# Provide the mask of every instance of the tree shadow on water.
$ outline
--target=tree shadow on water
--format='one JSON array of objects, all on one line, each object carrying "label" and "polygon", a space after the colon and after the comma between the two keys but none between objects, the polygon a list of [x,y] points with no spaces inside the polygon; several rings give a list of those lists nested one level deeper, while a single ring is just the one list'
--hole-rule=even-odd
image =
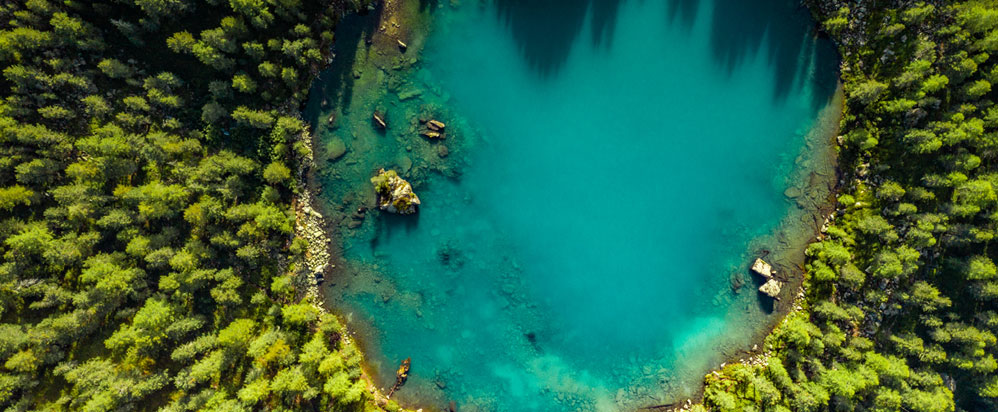
[{"label": "tree shadow on water", "polygon": [[377,215],[370,216],[376,219],[375,224],[375,232],[370,241],[370,245],[374,251],[378,249],[383,239],[387,239],[393,236],[396,231],[401,231],[408,235],[413,233],[418,229],[419,221],[419,214],[409,215],[402,215],[385,212],[377,212]]},{"label": "tree shadow on water", "polygon": [[[777,101],[783,101],[790,93],[812,81],[815,88],[811,96],[811,109],[817,109],[827,103],[834,91],[838,77],[837,52],[832,42],[817,35],[817,24],[811,17],[809,10],[797,0],[712,0],[710,21],[711,33],[710,41],[714,58],[731,75],[742,65],[760,55],[774,72],[774,96]],[[704,11],[696,0],[670,0],[667,18],[671,21],[680,21],[686,29],[693,26],[698,13]]]},{"label": "tree shadow on water", "polygon": [[[730,74],[761,52],[774,71],[774,96],[780,101],[806,82],[813,81],[818,88],[812,95],[813,108],[824,106],[834,91],[837,77],[837,55],[833,43],[815,36],[816,25],[807,9],[796,0],[716,0],[704,2],[693,0],[666,0],[666,25],[678,25],[687,30],[693,27],[700,12],[711,12],[709,19],[713,57]],[[540,75],[546,77],[556,74],[566,60],[576,38],[581,35],[588,17],[592,47],[611,47],[619,11],[624,0],[495,0],[498,17],[506,26],[525,60]],[[807,72],[813,63],[814,73]]]},{"label": "tree shadow on water", "polygon": [[380,4],[372,11],[361,14],[352,13],[343,18],[337,25],[335,33],[335,40],[333,48],[334,56],[332,63],[329,68],[320,74],[319,81],[315,82],[310,94],[321,97],[325,102],[321,108],[322,113],[331,108],[348,108],[352,100],[354,80],[353,65],[361,48],[360,41],[369,43],[377,28],[377,24],[383,9]]},{"label": "tree shadow on water", "polygon": [[419,0],[419,9],[420,11],[424,11],[428,9],[433,9],[439,6],[439,0]]},{"label": "tree shadow on water", "polygon": [[591,42],[594,47],[610,44],[617,18],[617,13],[621,0],[495,0],[499,18],[509,29],[513,38],[528,64],[542,76],[552,76],[565,62],[574,41],[581,33],[587,17],[591,16]]}]

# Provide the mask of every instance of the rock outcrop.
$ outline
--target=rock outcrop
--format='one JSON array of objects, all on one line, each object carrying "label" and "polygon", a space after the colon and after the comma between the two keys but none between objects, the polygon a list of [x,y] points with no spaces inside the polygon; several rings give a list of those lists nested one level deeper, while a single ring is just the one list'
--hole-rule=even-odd
[{"label": "rock outcrop", "polygon": [[771,265],[760,258],[757,258],[752,265],[752,271],[766,279],[766,281],[758,290],[762,293],[775,299],[778,297],[782,287],[782,282],[772,277],[775,273]]},{"label": "rock outcrop", "polygon": [[380,169],[377,176],[373,177],[370,181],[374,184],[379,209],[390,213],[407,214],[415,213],[420,202],[419,198],[413,191],[410,183],[401,178],[394,170],[388,170]]}]

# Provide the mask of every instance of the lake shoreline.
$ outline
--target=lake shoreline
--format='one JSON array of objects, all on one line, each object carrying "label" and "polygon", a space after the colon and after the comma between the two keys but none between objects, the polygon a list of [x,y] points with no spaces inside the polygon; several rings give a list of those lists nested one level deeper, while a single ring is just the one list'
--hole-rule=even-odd
[{"label": "lake shoreline", "polygon": [[[811,244],[822,240],[826,229],[840,211],[837,205],[836,197],[839,192],[842,174],[837,162],[837,138],[839,134],[839,124],[843,114],[844,102],[843,86],[841,80],[837,85],[835,93],[825,112],[816,122],[815,132],[821,137],[817,140],[824,140],[830,153],[835,172],[826,182],[830,185],[830,192],[823,202],[815,204],[814,212],[810,214],[821,224],[816,226],[809,239],[799,247],[784,260],[783,268],[791,268],[792,275],[780,295],[781,300],[789,298],[787,302],[777,306],[766,326],[748,341],[753,349],[741,350],[734,354],[726,355],[723,362],[717,367],[707,371],[705,377],[718,374],[728,366],[739,364],[766,366],[773,349],[765,347],[767,338],[794,313],[808,310],[801,305],[805,299],[805,291],[803,287],[805,273],[803,267],[807,259],[805,251]],[[677,399],[665,405],[650,405],[647,407],[659,411],[687,411],[690,407],[703,402],[706,382],[701,380],[697,392],[692,396]],[[823,122],[835,126],[823,131],[817,130]],[[769,299],[765,297],[760,294],[760,299]]]},{"label": "lake shoreline", "polygon": [[[332,255],[328,258],[326,279],[331,281],[338,282],[338,278],[356,276],[353,269],[345,260],[342,248],[342,233],[351,219],[351,215],[356,214],[352,208],[334,207],[326,202],[320,201],[317,207],[327,219],[329,223],[326,229],[330,240],[328,244]],[[780,260],[775,261],[794,274],[784,289],[782,296],[794,295],[801,286],[803,273],[793,269],[794,264],[803,264],[803,250],[814,240],[820,232],[820,223],[810,239],[801,246],[794,248],[799,250],[800,257],[799,262]],[[768,325],[764,328],[759,329],[759,333],[745,345],[761,344],[773,329],[792,309],[797,300],[793,298],[786,304],[777,305],[777,310],[767,317]],[[394,40],[404,37],[409,38],[414,35],[410,32],[394,38],[379,31],[372,36],[373,40],[369,45],[376,55],[385,56],[392,56],[399,46]],[[395,27],[403,31],[407,29],[429,31],[429,25],[426,21],[422,21],[417,18],[418,24],[406,24],[404,19],[392,19],[393,13],[381,14],[379,26],[386,27],[384,22],[388,22],[387,27]],[[379,369],[368,363],[372,360],[364,359],[364,372],[371,388],[377,390],[375,382],[385,381],[384,377],[375,376],[371,371]],[[317,181],[313,169],[308,178],[307,190],[317,199],[321,199],[320,195],[323,190]],[[330,304],[332,298],[327,295],[328,287],[321,287],[319,293],[327,309],[339,315],[337,308]],[[321,140],[317,133],[311,142],[313,151],[317,153],[322,153]],[[828,208],[817,208],[813,216],[815,221],[819,222],[826,217]],[[410,43],[405,44],[410,49],[403,54],[411,55],[419,52],[420,42]],[[351,334],[360,347],[371,348],[372,342],[363,342],[358,335]],[[401,70],[395,70],[390,76],[407,77],[408,67]],[[384,59],[379,63],[374,63],[369,66],[381,66],[395,65],[390,59]],[[393,5],[404,8],[403,1],[385,2],[389,9]],[[757,293],[750,288],[754,284],[751,278],[746,284],[749,288],[741,293]],[[386,90],[371,89],[370,93],[383,94],[390,92]],[[730,361],[738,359],[738,354],[723,356]],[[429,17],[433,11],[428,12],[420,11],[418,16]],[[827,139],[832,141],[836,132],[828,131]],[[698,396],[702,396],[704,386],[701,379]],[[353,204],[364,204],[369,202],[363,199],[358,199]],[[829,204],[834,206],[834,199],[824,199]],[[837,180],[837,174],[831,177],[833,186]],[[838,118],[842,114],[839,108],[836,115],[836,127]],[[840,90],[836,98],[841,104]],[[370,216],[366,220],[377,219],[380,217]],[[832,146],[834,152],[834,142],[829,142]],[[823,123],[820,118],[816,123]],[[417,158],[415,163],[423,160]],[[760,299],[769,299],[764,297],[760,295]],[[414,62],[419,58],[412,58]],[[433,172],[432,168],[426,172]],[[382,40],[377,40],[380,35]]]},{"label": "lake shoreline", "polygon": [[[308,148],[295,179],[301,192],[295,195],[294,203],[296,231],[309,242],[304,264],[308,270],[298,270],[295,279],[296,288],[305,296],[313,297],[321,311],[336,316],[344,327],[343,338],[345,345],[354,345],[362,355],[366,352],[360,349],[371,347],[353,329],[348,316],[329,303],[325,282],[335,282],[337,278],[348,275],[344,270],[349,266],[343,257],[341,233],[350,215],[332,206],[322,198],[323,191],[317,174],[320,168],[315,154],[327,154],[318,130],[308,130],[299,135],[299,141]],[[381,29],[367,37],[369,45],[376,55],[387,58],[375,59],[369,65],[371,69],[389,66],[392,54],[401,47],[414,48],[400,39],[413,37],[410,28],[424,26],[423,16],[413,13],[411,5],[416,2],[401,0],[385,0],[366,12],[378,15],[376,20]],[[375,404],[383,408],[389,406],[387,391],[376,384],[378,375],[374,374],[366,357],[362,356],[360,371],[368,392],[373,398]],[[323,71],[327,71],[336,57],[331,57]],[[300,109],[303,113],[307,103],[307,99]],[[372,90],[375,94],[385,91]],[[320,79],[317,73],[314,82]]]}]

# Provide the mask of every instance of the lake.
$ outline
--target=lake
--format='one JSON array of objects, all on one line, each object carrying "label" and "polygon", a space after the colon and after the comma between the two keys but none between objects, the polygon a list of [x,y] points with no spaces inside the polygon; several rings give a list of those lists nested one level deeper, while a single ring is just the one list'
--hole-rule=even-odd
[{"label": "lake", "polygon": [[[378,12],[346,20],[337,33],[336,60],[316,84],[305,112],[323,146],[344,148],[343,156],[319,165],[320,195],[337,225],[337,276],[327,281],[327,303],[347,320],[366,352],[367,364],[379,386],[390,387],[399,361],[412,357],[411,379],[393,398],[405,405],[444,408],[451,400],[462,410],[526,411],[615,410],[676,402],[696,394],[705,372],[755,345],[779,317],[781,303],[755,292],[761,282],[747,271],[754,257],[764,256],[789,275],[819,225],[815,218],[835,179],[830,135],[837,125],[836,57],[833,45],[815,36],[809,13],[794,1],[528,1],[424,2],[413,12],[427,20],[398,56],[378,55],[370,40],[386,30]],[[393,168],[412,182],[423,203],[417,215],[401,216],[356,208],[373,206],[373,189],[367,179],[380,167]],[[447,137],[440,142],[419,136],[421,116],[446,122]],[[382,132],[369,121],[374,110],[387,116],[389,127]],[[792,301],[799,283],[790,282],[780,302]]]}]

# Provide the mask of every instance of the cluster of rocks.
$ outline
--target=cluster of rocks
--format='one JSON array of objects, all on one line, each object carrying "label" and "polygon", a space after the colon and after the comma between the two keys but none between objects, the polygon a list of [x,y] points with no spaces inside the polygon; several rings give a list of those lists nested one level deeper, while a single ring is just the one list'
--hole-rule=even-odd
[{"label": "cluster of rocks", "polygon": [[413,191],[410,183],[398,176],[397,172],[390,170],[380,169],[377,175],[370,180],[374,184],[377,197],[377,204],[379,209],[390,213],[407,214],[415,213],[420,203],[420,199]]},{"label": "cluster of rocks", "polygon": [[775,299],[777,299],[782,287],[782,282],[774,278],[775,271],[773,270],[771,265],[760,258],[757,258],[752,265],[752,271],[766,279],[766,281],[758,290],[762,293]]},{"label": "cluster of rocks", "polygon": [[425,126],[423,130],[421,130],[420,135],[432,140],[435,139],[445,139],[445,129],[446,125],[442,122],[434,119],[430,119],[425,122],[421,122]]},{"label": "cluster of rocks", "polygon": [[[296,173],[296,178],[300,187],[307,188],[297,193],[293,203],[295,215],[295,236],[306,240],[308,245],[304,257],[304,265],[294,265],[295,271],[293,278],[293,282],[299,294],[310,297],[312,302],[321,312],[325,312],[318,286],[324,278],[324,274],[332,267],[329,245],[330,240],[326,231],[326,222],[324,216],[315,207],[316,202],[311,187],[308,173],[314,166],[314,156],[312,144],[306,144],[306,151]],[[297,137],[300,141],[311,143],[312,138],[307,131],[302,133]]]},{"label": "cluster of rocks", "polygon": [[349,220],[347,223],[347,227],[350,229],[356,229],[362,225],[366,215],[367,207],[362,206],[357,208],[355,212],[349,216]]}]

